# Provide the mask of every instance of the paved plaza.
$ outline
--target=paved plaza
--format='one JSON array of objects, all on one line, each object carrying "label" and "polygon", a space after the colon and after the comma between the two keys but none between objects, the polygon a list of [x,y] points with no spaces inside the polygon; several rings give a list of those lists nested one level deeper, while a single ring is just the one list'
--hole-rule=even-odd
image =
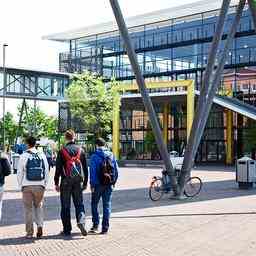
[{"label": "paved plaza", "polygon": [[[238,190],[235,180],[235,174],[231,168],[217,167],[197,167],[192,174],[200,176],[204,183],[201,193],[197,198],[180,202],[171,200],[167,196],[158,202],[151,202],[148,197],[148,186],[152,176],[160,174],[160,168],[133,168],[121,168],[119,182],[113,196],[113,212],[111,220],[111,229],[109,234],[105,236],[99,235],[89,235],[85,238],[81,236],[74,222],[73,229],[73,236],[67,239],[57,235],[61,230],[61,223],[59,217],[59,201],[58,194],[54,191],[52,181],[47,190],[45,204],[45,237],[41,240],[25,240],[24,235],[23,212],[21,197],[21,193],[17,190],[15,174],[7,179],[5,198],[3,209],[3,218],[0,228],[0,256],[12,256],[19,255],[30,256],[48,255],[46,256],[64,255],[76,256],[83,255],[125,256],[172,255],[176,256],[185,255],[219,256],[223,255],[227,256],[238,255],[247,256],[256,254],[256,189],[248,190]],[[89,199],[89,190],[84,195],[87,211],[87,228],[91,226]]]}]

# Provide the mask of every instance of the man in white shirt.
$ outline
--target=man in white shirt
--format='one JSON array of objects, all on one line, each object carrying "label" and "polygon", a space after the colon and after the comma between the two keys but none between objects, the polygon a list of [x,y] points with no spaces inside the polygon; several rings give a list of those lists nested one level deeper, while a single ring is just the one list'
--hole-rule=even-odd
[{"label": "man in white shirt", "polygon": [[49,171],[48,163],[46,157],[44,153],[40,153],[35,147],[36,143],[36,139],[31,136],[26,139],[26,144],[28,145],[28,149],[20,157],[18,167],[17,176],[18,184],[22,191],[23,201],[25,211],[26,233],[26,238],[32,238],[34,233],[33,226],[33,207],[34,209],[34,218],[37,225],[37,238],[41,238],[43,234],[43,201],[45,189],[48,183]]}]

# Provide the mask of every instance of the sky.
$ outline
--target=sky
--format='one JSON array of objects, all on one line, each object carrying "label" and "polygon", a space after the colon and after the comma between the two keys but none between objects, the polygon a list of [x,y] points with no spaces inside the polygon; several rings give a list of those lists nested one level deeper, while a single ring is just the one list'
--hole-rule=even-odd
[{"label": "sky", "polygon": [[[67,44],[42,40],[42,36],[99,23],[113,20],[113,14],[108,0],[14,0],[1,0],[0,5],[1,9],[0,22],[0,65],[2,65],[2,44],[7,42],[8,46],[6,52],[6,65],[10,67],[16,67],[39,70],[52,71],[58,71],[58,54],[68,49]],[[185,0],[181,1],[175,0],[119,0],[121,8],[125,17],[128,17],[153,11],[168,8],[182,4],[195,2],[198,0]],[[48,107],[44,108],[48,114],[56,114],[56,107],[52,107],[54,104],[47,104]],[[13,107],[16,101],[7,102],[7,111],[13,111]],[[41,103],[42,107],[47,105]],[[2,108],[0,106],[0,113]]]}]

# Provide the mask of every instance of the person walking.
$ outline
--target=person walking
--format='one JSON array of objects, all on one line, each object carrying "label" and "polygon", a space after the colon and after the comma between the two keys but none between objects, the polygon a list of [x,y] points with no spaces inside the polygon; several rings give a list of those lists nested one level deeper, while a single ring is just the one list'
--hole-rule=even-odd
[{"label": "person walking", "polygon": [[113,188],[118,178],[118,167],[117,162],[112,152],[107,149],[105,140],[99,137],[96,141],[96,149],[95,153],[91,156],[90,163],[90,174],[91,198],[91,203],[92,221],[93,225],[90,231],[92,233],[97,233],[100,220],[98,210],[98,204],[101,198],[103,203],[103,214],[102,227],[101,234],[107,234],[109,229],[109,222],[111,211],[111,201]]},{"label": "person walking", "polygon": [[[59,151],[57,156],[56,163],[56,168],[54,180],[55,184],[55,188],[57,192],[60,192],[61,210],[61,218],[63,226],[63,231],[60,233],[65,236],[70,236],[72,228],[71,221],[71,196],[75,207],[77,225],[81,232],[83,236],[87,236],[87,232],[85,228],[85,210],[83,200],[83,190],[87,189],[88,174],[88,170],[86,161],[86,157],[84,152],[79,146],[75,144],[75,134],[73,130],[68,130],[65,134],[66,145]],[[61,181],[59,186],[59,180],[61,176]]]},{"label": "person walking", "polygon": [[41,238],[43,235],[43,202],[45,190],[48,182],[49,173],[48,172],[48,163],[46,157],[44,153],[40,153],[35,147],[36,143],[36,137],[31,136],[26,139],[26,143],[28,148],[20,157],[18,165],[17,178],[19,187],[21,188],[22,192],[23,201],[25,212],[26,238],[32,239],[34,231],[33,224],[33,214],[37,227],[37,238]]},{"label": "person walking", "polygon": [[50,172],[51,168],[53,168],[53,152],[52,147],[48,144],[44,149],[45,154],[48,162],[49,170]]},{"label": "person walking", "polygon": [[0,157],[0,222],[2,218],[2,207],[3,197],[4,191],[5,177],[10,175],[11,173],[11,167],[10,163],[8,159],[8,155],[7,155],[4,153],[2,153]]}]

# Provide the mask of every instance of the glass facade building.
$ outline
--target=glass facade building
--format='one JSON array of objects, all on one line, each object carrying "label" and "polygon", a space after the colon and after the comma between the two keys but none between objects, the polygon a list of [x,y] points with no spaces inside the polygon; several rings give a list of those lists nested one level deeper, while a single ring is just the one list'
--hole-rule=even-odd
[{"label": "glass facade building", "polygon": [[[221,0],[214,3],[207,1],[200,2],[172,9],[161,11],[130,19],[129,30],[133,45],[137,54],[140,67],[146,80],[153,82],[190,79],[195,81],[195,89],[200,90],[202,79],[208,58],[208,54],[216,27]],[[101,74],[107,83],[112,77],[124,83],[135,83],[134,75],[118,31],[113,24],[107,29],[106,24],[102,24],[102,29],[99,29],[101,25],[90,28],[91,34],[85,28],[83,32],[60,35],[51,36],[47,39],[69,42],[69,51],[60,54],[60,71],[71,73],[87,70]],[[240,99],[254,105],[256,96],[256,36],[250,11],[246,5],[226,62],[220,92]],[[121,119],[120,123],[121,131],[121,159],[158,159],[159,155],[156,149],[148,147],[152,145],[151,131],[147,116],[142,105],[132,99],[133,104],[129,104],[129,99],[124,99],[122,103]],[[197,156],[197,162],[226,162],[227,132],[227,111],[220,106],[214,105],[210,115],[204,135]],[[159,116],[160,124],[162,124],[164,104],[168,102],[168,144],[169,150],[177,150],[181,155],[186,143],[186,103],[185,98],[179,97],[174,98],[170,97],[159,97],[153,100]],[[246,127],[254,126],[254,122],[250,121],[236,113],[232,113],[232,136],[234,143],[232,150],[233,160],[251,149],[246,148]],[[224,32],[218,56],[221,56],[227,35],[235,14],[237,1],[233,1],[225,22]]]}]

